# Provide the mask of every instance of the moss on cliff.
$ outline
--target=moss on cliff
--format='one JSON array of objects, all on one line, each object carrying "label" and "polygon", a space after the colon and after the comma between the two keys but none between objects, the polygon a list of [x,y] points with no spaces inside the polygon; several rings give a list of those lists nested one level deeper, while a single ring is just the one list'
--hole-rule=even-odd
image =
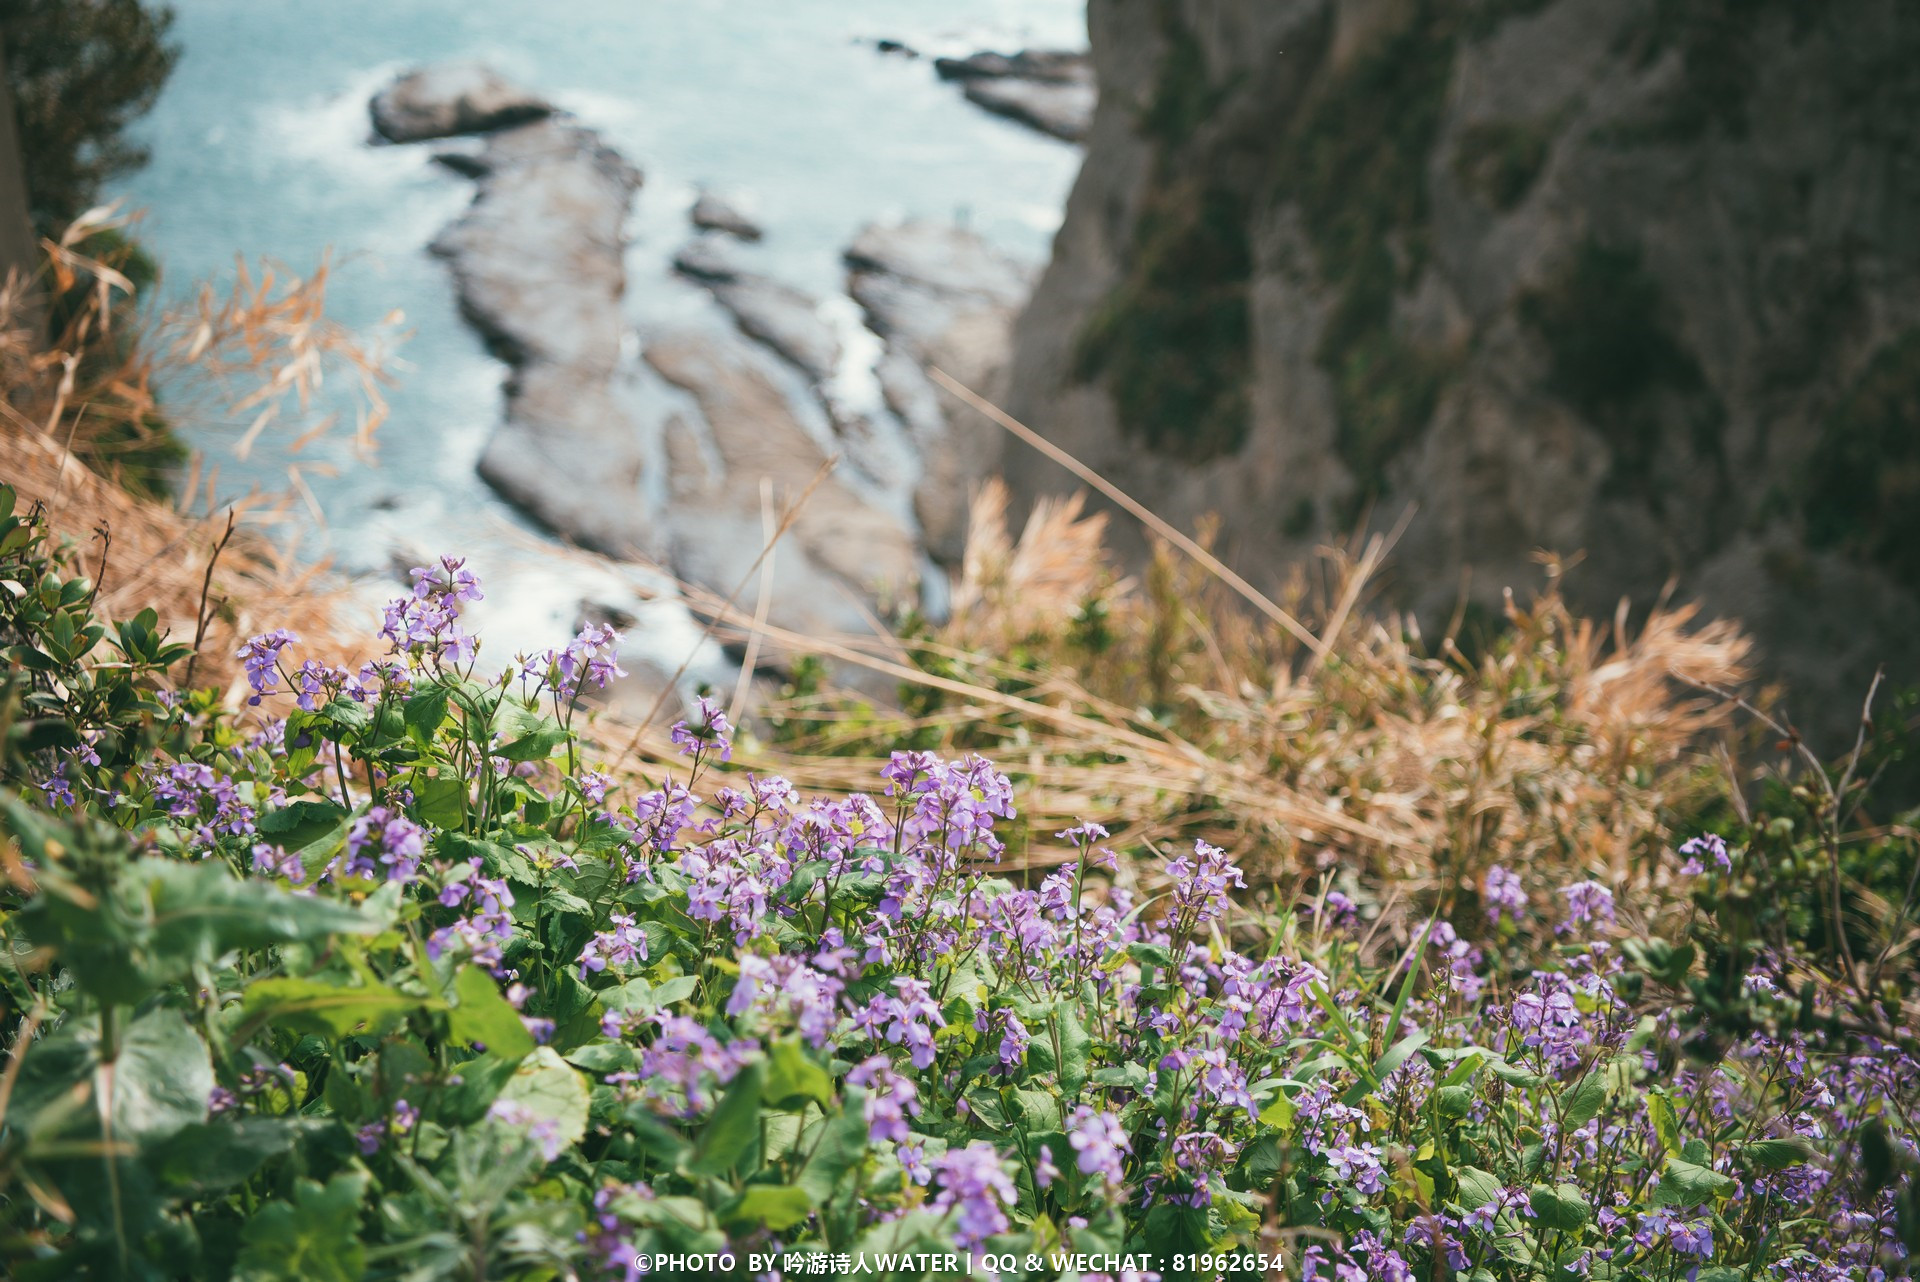
[{"label": "moss on cliff", "polygon": [[1551,363],[1547,387],[1607,435],[1613,456],[1612,487],[1640,492],[1657,502],[1653,467],[1665,433],[1677,422],[1683,424],[1695,454],[1717,456],[1725,411],[1708,384],[1696,359],[1670,328],[1670,309],[1657,279],[1648,271],[1637,248],[1588,240],[1550,284],[1522,297],[1520,315],[1546,342]]},{"label": "moss on cliff", "polygon": [[1218,109],[1221,95],[1208,70],[1205,52],[1170,0],[1162,0],[1158,14],[1165,47],[1153,97],[1139,122],[1142,134],[1156,141],[1155,176],[1135,227],[1128,274],[1081,330],[1075,352],[1075,373],[1083,381],[1106,375],[1122,427],[1150,449],[1196,462],[1232,452],[1245,443],[1249,423],[1246,390],[1251,363],[1249,206],[1244,184],[1231,183],[1205,165],[1185,166],[1190,137]]},{"label": "moss on cliff", "polygon": [[1182,189],[1163,190],[1141,214],[1129,280],[1093,316],[1082,333],[1077,354],[1077,374],[1084,380],[1106,373],[1123,424],[1150,448],[1198,461],[1238,450],[1246,437],[1250,342],[1247,284],[1252,269],[1244,200],[1225,188],[1209,187],[1193,195]]},{"label": "moss on cliff", "polygon": [[1504,213],[1520,205],[1544,166],[1555,132],[1552,122],[1499,122],[1477,124],[1464,131],[1455,158],[1455,172],[1463,186],[1491,207]]},{"label": "moss on cliff", "polygon": [[1838,548],[1873,561],[1909,588],[1920,589],[1920,327],[1881,347],[1828,417],[1808,468],[1804,510],[1808,542],[1818,548]]},{"label": "moss on cliff", "polygon": [[1450,6],[1424,3],[1411,21],[1390,34],[1325,84],[1284,141],[1269,199],[1297,203],[1323,278],[1337,298],[1315,355],[1333,380],[1339,423],[1337,448],[1365,492],[1381,490],[1387,463],[1426,427],[1450,367],[1444,357],[1420,351],[1393,330],[1394,301],[1417,278],[1428,257],[1427,169],[1440,127],[1458,20]]}]

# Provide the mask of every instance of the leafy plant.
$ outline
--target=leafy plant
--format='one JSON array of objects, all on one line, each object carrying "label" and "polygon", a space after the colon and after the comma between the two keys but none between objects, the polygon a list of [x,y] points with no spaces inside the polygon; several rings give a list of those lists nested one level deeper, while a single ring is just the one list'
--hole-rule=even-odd
[{"label": "leafy plant", "polygon": [[[732,726],[709,701],[672,730],[685,766],[624,794],[582,745],[582,699],[617,673],[616,636],[603,626],[488,676],[460,614],[482,585],[456,557],[421,568],[382,620],[388,654],[353,671],[305,658],[284,629],[252,637],[240,651],[252,698],[240,711],[162,685],[178,645],[96,620],[31,513],[0,532],[11,644],[10,698],[64,729],[27,736],[7,759],[0,924],[12,1051],[0,1087],[0,1248],[12,1278],[541,1278],[813,1273],[857,1264],[876,1276],[1372,1276],[1834,1278],[1899,1265],[1908,1240],[1915,1067],[1908,1033],[1868,1018],[1794,954],[1745,955],[1729,990],[1706,950],[1628,934],[1609,886],[1585,880],[1550,894],[1488,874],[1483,948],[1435,915],[1402,951],[1379,958],[1338,892],[1257,911],[1232,856],[1202,841],[1164,863],[1165,894],[1138,899],[1104,829],[1084,823],[1051,837],[1067,861],[1034,885],[998,872],[1013,785],[980,757],[893,752],[868,794],[805,800],[782,778],[731,771]],[[1670,855],[1667,875],[1711,895],[1737,864],[1708,844]],[[1739,1033],[1709,1046],[1694,1035],[1708,1015],[1727,1028],[1730,996],[1742,1003]]]}]

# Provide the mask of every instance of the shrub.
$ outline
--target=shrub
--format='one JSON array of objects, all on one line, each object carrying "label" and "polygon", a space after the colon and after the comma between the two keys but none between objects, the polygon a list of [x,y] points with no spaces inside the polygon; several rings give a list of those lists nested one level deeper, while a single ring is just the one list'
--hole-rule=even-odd
[{"label": "shrub", "polygon": [[[239,648],[251,696],[240,713],[161,681],[183,652],[140,617],[111,629],[90,617],[92,592],[4,493],[6,705],[31,710],[8,736],[4,914],[13,1041],[0,1146],[7,1262],[13,1277],[467,1278],[809,1273],[855,1259],[879,1276],[1208,1276],[1273,1267],[1299,1277],[1840,1277],[1897,1264],[1912,1234],[1912,1037],[1821,981],[1807,959],[1729,941],[1704,961],[1690,942],[1620,937],[1611,889],[1587,880],[1542,897],[1499,868],[1486,876],[1487,949],[1434,918],[1407,950],[1378,954],[1339,893],[1259,904],[1230,855],[1201,841],[1166,862],[1167,893],[1136,903],[1097,824],[1056,834],[1070,861],[1033,886],[996,873],[1013,788],[982,758],[894,752],[867,795],[805,800],[783,779],[728,771],[732,727],[710,702],[673,729],[684,767],[626,796],[581,753],[581,699],[618,673],[613,632],[601,626],[487,679],[459,616],[482,585],[457,557],[422,568],[382,617],[388,654],[353,671],[300,658],[298,637],[275,629]],[[1711,893],[1745,858],[1706,838],[1670,855],[1671,876]],[[1536,926],[1557,942],[1508,963]]]}]

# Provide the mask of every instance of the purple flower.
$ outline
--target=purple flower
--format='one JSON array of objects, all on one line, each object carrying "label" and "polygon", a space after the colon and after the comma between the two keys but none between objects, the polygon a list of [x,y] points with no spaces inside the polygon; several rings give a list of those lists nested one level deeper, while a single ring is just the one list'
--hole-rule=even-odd
[{"label": "purple flower", "polygon": [[1173,913],[1176,937],[1221,917],[1230,905],[1230,888],[1245,888],[1244,876],[1225,851],[1204,841],[1196,840],[1192,857],[1182,856],[1168,862],[1165,871],[1172,885]]},{"label": "purple flower", "polygon": [[938,1211],[957,1212],[954,1240],[968,1250],[1010,1227],[1003,1208],[1016,1202],[1016,1188],[1003,1168],[999,1154],[990,1143],[976,1140],[961,1149],[950,1149],[934,1166],[940,1187],[931,1205]]},{"label": "purple flower", "polygon": [[234,655],[242,660],[247,680],[255,693],[248,701],[249,705],[257,706],[265,695],[277,691],[279,678],[277,667],[282,650],[299,639],[297,635],[284,628],[250,637]]},{"label": "purple flower", "polygon": [[690,720],[683,720],[672,726],[671,740],[680,751],[700,762],[710,749],[717,751],[718,759],[723,762],[731,760],[733,728],[724,711],[710,698],[703,695],[697,699],[698,725],[690,724]]},{"label": "purple flower", "polygon": [[1683,875],[1697,876],[1704,872],[1706,866],[1702,861],[1703,856],[1723,872],[1731,869],[1731,858],[1724,840],[1716,834],[1704,834],[1690,839],[1679,848],[1679,854],[1687,858],[1682,870]]},{"label": "purple flower", "polygon": [[1592,922],[1609,925],[1615,920],[1614,903],[1612,892],[1596,881],[1587,880],[1564,887],[1560,892],[1567,900],[1567,917],[1558,928],[1560,933],[1568,932],[1577,926]]},{"label": "purple flower", "polygon": [[590,972],[601,972],[608,964],[629,965],[648,958],[646,935],[631,915],[612,913],[610,917],[610,929],[596,934],[584,947],[578,958],[580,979],[584,980]]},{"label": "purple flower", "polygon": [[904,1146],[911,1138],[906,1119],[908,1115],[918,1116],[921,1110],[914,1081],[894,1071],[886,1055],[876,1054],[856,1065],[845,1078],[849,1084],[866,1089],[863,1110],[871,1142],[889,1141]]},{"label": "purple flower", "polygon": [[1081,1172],[1098,1177],[1110,1185],[1117,1186],[1123,1182],[1123,1155],[1130,1151],[1130,1142],[1117,1116],[1110,1112],[1096,1111],[1089,1106],[1081,1105],[1068,1123],[1068,1140],[1076,1155],[1076,1162]]},{"label": "purple flower", "polygon": [[1504,913],[1517,923],[1526,915],[1528,897],[1518,875],[1499,864],[1494,864],[1488,870],[1484,881],[1483,894],[1489,921],[1497,924]]},{"label": "purple flower", "polygon": [[345,875],[373,877],[384,867],[384,880],[407,884],[415,878],[424,848],[424,832],[419,826],[385,806],[374,806],[353,821],[348,833]]}]

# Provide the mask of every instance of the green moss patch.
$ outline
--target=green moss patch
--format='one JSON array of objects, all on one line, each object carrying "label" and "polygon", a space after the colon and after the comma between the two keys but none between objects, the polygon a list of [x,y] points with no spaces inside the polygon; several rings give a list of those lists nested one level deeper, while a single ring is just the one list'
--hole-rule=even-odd
[{"label": "green moss patch", "polygon": [[1829,416],[1808,467],[1804,511],[1808,542],[1816,547],[1842,549],[1880,565],[1905,586],[1920,591],[1920,327],[1881,348]]}]

